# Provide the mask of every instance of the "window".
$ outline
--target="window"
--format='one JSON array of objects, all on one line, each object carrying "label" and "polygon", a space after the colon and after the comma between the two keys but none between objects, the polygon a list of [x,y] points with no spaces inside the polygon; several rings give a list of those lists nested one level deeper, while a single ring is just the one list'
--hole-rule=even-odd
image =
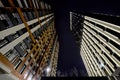
[{"label": "window", "polygon": [[93,32],[94,31],[97,35],[99,32],[91,28]]},{"label": "window", "polygon": [[[21,24],[22,22],[21,18],[20,18],[18,13],[12,13],[12,14],[17,22],[17,23]],[[17,0],[15,0],[15,1],[16,1]]]},{"label": "window", "polygon": [[26,67],[25,63],[24,65],[19,72],[19,73],[23,74],[22,73]]},{"label": "window", "polygon": [[105,30],[105,27],[102,26],[98,24],[95,24],[95,25],[103,30]]},{"label": "window", "polygon": [[19,58],[20,60],[20,55],[18,55],[12,60],[11,64],[12,63],[14,66],[17,61],[18,63]]},{"label": "window", "polygon": [[120,33],[119,33],[107,28],[106,31],[113,35],[118,37],[120,40]]},{"label": "window", "polygon": [[106,76],[108,76],[109,75],[105,68],[103,68],[103,72],[104,71]]},{"label": "window", "polygon": [[33,69],[34,72],[36,70],[36,66],[34,66]]},{"label": "window", "polygon": [[1,0],[1,2],[2,2],[4,6],[10,7],[10,5],[8,1],[9,0]]},{"label": "window", "polygon": [[16,33],[11,35],[13,36],[14,40],[15,39],[19,37],[20,36]]},{"label": "window", "polygon": [[37,52],[34,50],[33,53],[34,54]]},{"label": "window", "polygon": [[27,48],[27,47],[23,41],[20,43],[20,47],[24,52]]},{"label": "window", "polygon": [[28,16],[29,16],[30,20],[33,19],[32,13],[31,12],[27,12]]},{"label": "window", "polygon": [[29,57],[28,60],[29,63],[32,58],[30,57]]},{"label": "window", "polygon": [[28,55],[28,51],[27,50],[24,56],[25,57]]},{"label": "window", "polygon": [[40,46],[36,46],[36,49],[40,48],[38,47]]},{"label": "window", "polygon": [[31,42],[32,41],[30,37],[27,38],[28,42]]},{"label": "window", "polygon": [[23,40],[29,50],[31,47],[31,45],[27,38]]},{"label": "window", "polygon": [[39,32],[37,31],[35,31],[35,33],[38,39],[39,35]]},{"label": "window", "polygon": [[20,31],[17,31],[17,33],[20,37],[23,33],[22,30],[18,30]]},{"label": "window", "polygon": [[28,31],[26,30],[28,29],[24,28],[20,30],[24,33]]},{"label": "window", "polygon": [[120,57],[115,53],[113,55],[116,59],[120,61]]},{"label": "window", "polygon": [[0,40],[0,48],[6,45],[8,42],[6,39],[2,39],[4,40]]},{"label": "window", "polygon": [[35,19],[37,17],[35,13],[35,11],[33,13]]},{"label": "window", "polygon": [[93,37],[100,43],[100,40],[94,36]]},{"label": "window", "polygon": [[120,76],[120,73],[118,73],[118,76]]},{"label": "window", "polygon": [[37,37],[34,31],[33,36],[36,38]]},{"label": "window", "polygon": [[[107,57],[107,58],[114,66],[114,68],[116,68],[116,64],[108,57],[106,53],[103,54]],[[106,64],[107,64],[107,63],[106,62]]]},{"label": "window", "polygon": [[101,49],[98,45],[100,44],[96,45],[98,44],[94,44],[98,47],[96,48],[99,48],[100,51]]},{"label": "window", "polygon": [[8,51],[5,55],[9,61],[11,61],[18,55],[19,55],[15,49],[12,49]]},{"label": "window", "polygon": [[42,54],[36,62],[39,64],[41,61],[43,57]]},{"label": "window", "polygon": [[109,41],[109,39],[104,35],[100,33],[98,34],[102,37],[107,41]]},{"label": "window", "polygon": [[112,73],[113,71],[107,63],[106,67],[107,66]]},{"label": "window", "polygon": [[[23,12],[23,14],[27,22],[29,20],[27,16],[26,12]],[[23,0],[21,0],[21,1],[22,1]]]},{"label": "window", "polygon": [[2,27],[0,27],[0,31],[1,31],[8,28],[9,25],[7,21],[5,20],[0,20],[0,23]]},{"label": "window", "polygon": [[20,58],[19,60],[14,63],[15,70],[16,68],[17,70],[17,68],[20,64],[22,61]]},{"label": "window", "polygon": [[120,50],[120,45],[114,42],[115,41],[110,41],[111,44],[115,47]]},{"label": "window", "polygon": [[33,63],[31,63],[30,65],[32,68]]},{"label": "window", "polygon": [[105,48],[109,51],[111,55],[113,54],[112,50],[110,48],[106,46]]},{"label": "window", "polygon": [[38,67],[36,67],[35,72],[38,72],[36,71],[40,68]]}]

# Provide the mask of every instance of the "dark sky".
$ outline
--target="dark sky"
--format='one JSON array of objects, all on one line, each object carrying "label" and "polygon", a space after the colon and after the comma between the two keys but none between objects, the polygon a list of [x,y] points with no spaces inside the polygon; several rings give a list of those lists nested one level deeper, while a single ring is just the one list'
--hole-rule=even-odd
[{"label": "dark sky", "polygon": [[70,33],[69,22],[69,12],[72,11],[77,13],[86,12],[90,12],[95,13],[93,12],[102,13],[108,14],[112,14],[116,15],[115,14],[119,15],[120,13],[120,9],[119,2],[118,2],[114,0],[113,1],[107,0],[48,0],[48,2],[50,2],[53,6],[55,14],[55,25],[57,29],[60,45],[58,61],[58,70],[62,71],[64,73],[65,71],[69,72],[74,66],[82,73],[78,76],[82,76],[85,74],[82,72],[86,72],[82,61],[80,56],[80,52],[78,51],[80,51],[75,42],[74,37],[73,38],[71,31]]}]

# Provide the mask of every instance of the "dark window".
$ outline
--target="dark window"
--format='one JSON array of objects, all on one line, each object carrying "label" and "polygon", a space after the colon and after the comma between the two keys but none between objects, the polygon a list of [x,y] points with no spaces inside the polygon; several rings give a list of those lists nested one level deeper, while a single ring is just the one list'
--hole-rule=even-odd
[{"label": "dark window", "polygon": [[107,42],[109,39],[107,37],[100,33],[98,34],[105,39]]},{"label": "dark window", "polygon": [[2,24],[6,26],[2,26],[5,27],[9,26],[8,22],[5,20],[1,20]]},{"label": "dark window", "polygon": [[33,68],[33,72],[35,70],[36,66],[34,66]]},{"label": "dark window", "polygon": [[29,61],[33,58],[29,57],[28,62],[31,62]]},{"label": "dark window", "polygon": [[116,64],[108,57],[106,53],[103,54],[107,57],[107,58],[114,66],[116,69]]},{"label": "dark window", "polygon": [[29,3],[29,0],[26,0],[26,1],[28,5],[28,7],[31,7]]},{"label": "dark window", "polygon": [[120,61],[120,57],[115,53],[113,55],[116,59]]},{"label": "dark window", "polygon": [[1,0],[4,6],[9,7],[10,7],[10,5],[8,1],[9,0]]},{"label": "dark window", "polygon": [[107,66],[112,73],[113,71],[107,63],[106,67]]},{"label": "dark window", "polygon": [[96,43],[97,49],[98,47],[100,51],[101,49],[98,45],[100,44],[97,45]]},{"label": "dark window", "polygon": [[32,68],[33,63],[31,63],[30,65]]},{"label": "dark window", "polygon": [[91,28],[97,35],[99,32]]},{"label": "dark window", "polygon": [[106,69],[103,69],[107,77],[108,75],[109,77],[108,71],[107,73]]},{"label": "dark window", "polygon": [[95,23],[91,21],[88,22],[92,24],[95,25]]},{"label": "dark window", "polygon": [[40,47],[38,46],[35,48],[38,49]]},{"label": "dark window", "polygon": [[20,37],[23,33],[22,30],[18,30],[20,31],[17,31],[17,33]]},{"label": "dark window", "polygon": [[96,24],[96,26],[104,30],[105,30],[105,27],[102,26],[98,24]]},{"label": "dark window", "polygon": [[106,31],[110,33],[115,36],[117,36],[120,40],[120,33],[117,32],[107,28]]},{"label": "dark window", "polygon": [[28,29],[24,28],[20,30],[24,33],[28,31],[26,30]]},{"label": "dark window", "polygon": [[34,54],[37,52],[34,50],[33,53]]},{"label": "dark window", "polygon": [[111,44],[120,50],[120,45],[112,41],[110,41]]},{"label": "dark window", "polygon": [[26,7],[24,1],[22,0],[20,0],[22,4],[23,7]]},{"label": "dark window", "polygon": [[120,76],[120,73],[118,73],[118,76]]},{"label": "dark window", "polygon": [[19,5],[17,1],[18,0],[13,0],[13,4],[14,3],[16,7],[19,7]]},{"label": "dark window", "polygon": [[93,37],[100,43],[100,40],[94,36]]},{"label": "dark window", "polygon": [[109,51],[111,55],[113,54],[112,50],[106,46],[105,48]]}]

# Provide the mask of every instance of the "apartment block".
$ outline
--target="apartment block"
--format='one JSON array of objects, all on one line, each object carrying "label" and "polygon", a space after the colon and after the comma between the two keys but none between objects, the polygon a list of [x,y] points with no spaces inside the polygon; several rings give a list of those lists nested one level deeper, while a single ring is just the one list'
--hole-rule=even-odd
[{"label": "apartment block", "polygon": [[[96,17],[90,16],[83,14],[79,14],[72,12],[70,12],[70,28],[77,43],[80,49],[80,54],[81,56],[87,71],[88,75],[91,76],[95,77],[96,76],[120,76],[120,25],[119,25],[112,23],[112,19],[110,22],[108,22],[109,16],[108,14],[105,18],[104,16],[104,20],[98,18]],[[116,77],[115,77],[116,79],[114,80],[119,80],[120,78]],[[117,19],[119,17],[111,16]],[[107,21],[105,21],[106,18]]]},{"label": "apartment block", "polygon": [[39,0],[0,0],[0,80],[40,80],[42,76],[56,76],[57,63],[59,48],[59,44],[58,37],[54,24],[54,15],[52,7],[48,4],[43,1]]}]

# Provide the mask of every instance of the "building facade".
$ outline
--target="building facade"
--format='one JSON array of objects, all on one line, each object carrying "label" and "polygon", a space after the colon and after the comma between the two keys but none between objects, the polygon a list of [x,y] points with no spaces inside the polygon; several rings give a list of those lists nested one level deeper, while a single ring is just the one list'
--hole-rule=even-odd
[{"label": "building facade", "polygon": [[88,74],[90,76],[120,76],[120,26],[115,24],[104,21],[100,19],[85,15],[81,15],[76,13],[70,12],[70,28],[74,36],[76,41],[80,48],[80,54],[84,63],[85,66]]},{"label": "building facade", "polygon": [[54,14],[52,9],[50,5],[42,1],[38,0],[0,0],[0,80],[40,80],[42,76],[56,76],[57,63],[59,48],[59,44],[58,37],[54,24]]}]

